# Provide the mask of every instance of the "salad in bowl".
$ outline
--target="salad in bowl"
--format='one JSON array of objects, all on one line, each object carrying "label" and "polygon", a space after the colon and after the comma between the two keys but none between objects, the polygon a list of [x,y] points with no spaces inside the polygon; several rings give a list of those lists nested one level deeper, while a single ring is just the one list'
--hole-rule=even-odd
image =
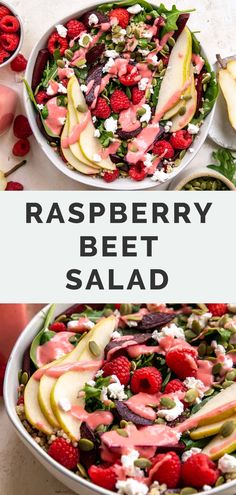
[{"label": "salad in bowl", "polygon": [[[191,11],[180,11],[174,6],[169,10],[162,4],[155,6],[143,0],[138,3],[133,0],[124,0],[116,2],[100,4],[57,25],[45,37],[43,42],[35,49],[26,74],[28,92],[36,113],[28,112],[34,130],[36,120],[40,131],[56,153],[63,171],[71,171],[82,181],[82,175],[95,179],[94,184],[106,187],[119,179],[119,186],[135,188],[135,182],[141,182],[137,187],[150,186],[164,182],[178,173],[183,164],[187,164],[197,151],[198,144],[194,147],[194,141],[216,100],[218,89],[214,74],[198,40],[187,26]],[[201,131],[197,141],[202,145]]]},{"label": "salad in bowl", "polygon": [[[26,435],[44,458],[44,464],[53,463],[84,487],[104,493],[104,489],[124,495],[166,495],[172,493],[187,495],[202,492],[231,494],[235,491],[236,465],[236,372],[235,366],[236,332],[236,306],[228,304],[186,304],[182,305],[148,304],[112,304],[92,306],[77,305],[65,310],[55,318],[53,306],[49,307],[42,326],[24,352],[19,376],[18,397],[16,407],[18,417],[27,431]],[[7,384],[5,384],[5,399],[7,396]]]}]

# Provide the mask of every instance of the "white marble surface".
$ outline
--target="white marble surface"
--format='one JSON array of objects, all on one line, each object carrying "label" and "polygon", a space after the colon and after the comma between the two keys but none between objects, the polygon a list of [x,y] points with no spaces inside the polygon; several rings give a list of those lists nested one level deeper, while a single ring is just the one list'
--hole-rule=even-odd
[{"label": "white marble surface", "polygon": [[[165,0],[165,4],[169,6],[176,2],[179,9],[196,8],[196,12],[191,15],[190,27],[195,31],[201,31],[198,35],[209,55],[210,60],[214,62],[216,52],[226,56],[236,53],[236,37],[235,33],[236,5],[236,0],[201,0],[179,0],[175,2],[171,0]],[[33,46],[46,29],[65,16],[78,10],[81,5],[79,1],[67,2],[63,0],[57,0],[57,2],[50,2],[46,0],[11,0],[12,4],[23,18],[25,27],[25,38],[23,48],[24,55],[28,56]],[[44,155],[32,136],[31,140],[32,150],[28,157],[28,165],[15,173],[12,179],[21,181],[27,190],[47,190],[56,189],[65,190],[90,189],[85,186],[66,177],[55,168]],[[14,137],[10,131],[6,136],[0,138],[0,161],[2,169],[7,170],[16,160],[10,155]],[[211,153],[215,146],[208,139],[204,146],[188,167],[191,171],[208,164],[211,162]],[[23,85],[15,83],[15,76],[8,68],[0,69],[0,81],[17,88],[21,95]],[[83,8],[87,1],[83,1]],[[18,110],[22,110],[21,103]]]}]

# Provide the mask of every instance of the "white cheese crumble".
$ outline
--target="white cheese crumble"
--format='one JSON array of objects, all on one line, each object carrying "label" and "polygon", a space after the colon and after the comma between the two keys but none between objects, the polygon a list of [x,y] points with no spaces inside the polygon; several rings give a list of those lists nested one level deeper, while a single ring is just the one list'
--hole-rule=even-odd
[{"label": "white cheese crumble", "polygon": [[63,397],[59,399],[58,404],[61,410],[65,412],[69,412],[71,409],[71,404],[69,400],[65,397]]},{"label": "white cheese crumble", "polygon": [[93,116],[92,119],[92,121],[94,124],[97,120],[96,116]]},{"label": "white cheese crumble", "polygon": [[82,92],[85,93],[87,92],[87,86],[83,84],[80,86]]},{"label": "white cheese crumble", "polygon": [[101,156],[98,154],[94,154],[93,157],[93,161],[99,163],[101,160]]},{"label": "white cheese crumble", "polygon": [[167,121],[164,127],[164,131],[167,133],[170,132],[171,128],[173,124],[172,121]]},{"label": "white cheese crumble", "polygon": [[[79,320],[73,320],[67,323],[67,328],[70,329],[75,329],[79,326],[78,325]],[[95,324],[91,321],[90,320],[86,321],[83,325],[85,329],[89,329],[93,328]]]},{"label": "white cheese crumble", "polygon": [[234,304],[228,304],[228,310],[233,313],[236,313],[236,303],[232,303]]},{"label": "white cheese crumble", "polygon": [[172,336],[179,339],[185,340],[185,335],[183,330],[181,327],[177,327],[176,324],[172,323],[168,326],[163,327],[161,331],[159,332],[156,330],[153,332],[152,337],[155,340],[159,342],[161,339],[167,336]]},{"label": "white cheese crumble", "polygon": [[68,31],[66,27],[61,24],[57,24],[59,25],[56,25],[56,29],[59,36],[63,38],[66,38],[67,34]]},{"label": "white cheese crumble", "polygon": [[151,31],[145,31],[142,33],[142,37],[150,40],[153,36],[153,32]]},{"label": "white cheese crumble", "polygon": [[64,125],[66,121],[66,117],[60,117],[58,118],[58,122],[60,125]]},{"label": "white cheese crumble", "polygon": [[112,117],[110,117],[104,121],[104,126],[107,132],[112,132],[114,134],[116,132],[118,124],[117,120]]},{"label": "white cheese crumble", "polygon": [[168,422],[173,421],[177,418],[183,413],[184,409],[183,403],[176,397],[174,397],[175,406],[173,408],[169,409],[161,409],[157,411],[157,416],[163,418]]},{"label": "white cheese crumble", "polygon": [[218,463],[218,467],[223,474],[226,473],[231,473],[236,471],[236,459],[234,456],[227,454],[224,455],[219,459]]},{"label": "white cheese crumble", "polygon": [[116,399],[121,401],[127,399],[127,396],[124,391],[124,385],[121,384],[118,378],[114,375],[112,375],[113,382],[108,385],[107,387],[103,387],[101,393],[101,400],[105,401],[109,399],[108,398],[112,399]]},{"label": "white cheese crumble", "polygon": [[152,166],[153,162],[152,163],[154,156],[152,154],[148,153],[145,154],[145,159],[143,163],[144,163],[145,167],[149,168],[148,169]]},{"label": "white cheese crumble", "polygon": [[126,34],[127,34],[125,29],[120,29],[119,34],[119,36],[116,36],[116,35],[112,37],[112,39],[113,43],[117,44],[122,42],[126,40],[125,39]]},{"label": "white cheese crumble", "polygon": [[118,53],[114,50],[106,50],[105,53],[104,53],[107,58],[111,58],[114,59],[118,57],[119,57],[119,53]]},{"label": "white cheese crumble", "polygon": [[150,121],[151,117],[151,107],[147,104],[143,104],[142,107],[145,111],[145,114],[141,116],[140,121],[141,123],[145,122],[148,123]]},{"label": "white cheese crumble", "polygon": [[156,170],[152,177],[151,176],[151,180],[161,182],[159,183],[164,183],[168,178],[167,174],[162,170]]},{"label": "white cheese crumble", "polygon": [[147,49],[138,49],[139,53],[143,55],[145,57],[151,52]]},{"label": "white cheese crumble", "polygon": [[143,477],[144,475],[143,471],[134,465],[134,461],[136,461],[139,457],[139,452],[135,450],[130,450],[126,455],[122,455],[121,458],[121,463],[125,471],[126,476],[137,477]]},{"label": "white cheese crumble", "polygon": [[194,152],[194,148],[190,147],[189,150],[190,153],[193,153]]},{"label": "white cheese crumble", "polygon": [[213,488],[209,485],[205,485],[207,484],[203,485],[203,491],[207,491],[212,489]]},{"label": "white cheese crumble", "polygon": [[189,134],[194,135],[198,134],[200,129],[197,125],[193,124],[189,123],[191,124],[188,124],[188,129],[187,129],[189,133]]},{"label": "white cheese crumble", "polygon": [[135,4],[132,6],[130,6],[127,10],[129,13],[134,15],[139,13],[144,10],[143,7],[142,8],[140,4]]},{"label": "white cheese crumble", "polygon": [[128,478],[127,480],[123,481],[120,480],[116,482],[116,487],[120,495],[145,495],[148,493],[149,489],[145,484],[136,480],[132,478]]},{"label": "white cheese crumble", "polygon": [[112,339],[116,339],[120,338],[121,335],[120,334],[118,331],[114,331],[111,336]]},{"label": "white cheese crumble", "polygon": [[209,320],[212,316],[212,314],[208,312],[200,315],[198,315],[193,313],[188,319],[187,324],[188,328],[192,328],[192,325],[194,321],[197,321],[202,329],[204,329],[206,326]]},{"label": "white cheese crumble", "polygon": [[37,104],[37,108],[41,111],[44,109],[44,105],[42,104]]},{"label": "white cheese crumble", "polygon": [[185,388],[190,389],[196,390],[200,398],[203,397],[205,389],[205,387],[202,381],[193,377],[188,377],[184,380],[183,384],[187,387]]},{"label": "white cheese crumble", "polygon": [[62,83],[58,83],[58,93],[67,94],[67,89]]},{"label": "white cheese crumble", "polygon": [[187,452],[184,452],[181,459],[182,459],[182,462],[186,462],[192,455],[196,454],[201,453],[202,450],[201,449],[196,447],[192,447],[191,449],[186,451]]},{"label": "white cheese crumble", "polygon": [[98,378],[102,376],[104,372],[103,370],[98,370],[96,374],[95,375],[96,378]]},{"label": "white cheese crumble", "polygon": [[144,91],[145,91],[148,85],[149,81],[149,79],[147,78],[143,78],[139,81],[138,86],[139,90]]},{"label": "white cheese crumble", "polygon": [[88,22],[89,26],[95,25],[98,24],[99,20],[96,14],[92,13],[89,17]]},{"label": "white cheese crumble", "polygon": [[100,137],[100,133],[99,129],[95,129],[94,133],[94,137],[95,137],[99,138]]},{"label": "white cheese crumble", "polygon": [[157,66],[159,62],[158,61],[157,55],[153,54],[155,55],[150,55],[149,58],[150,62],[155,66]]},{"label": "white cheese crumble", "polygon": [[88,33],[84,33],[84,32],[80,35],[79,40],[79,42],[80,46],[84,47],[84,48],[88,46],[91,42],[93,40],[92,35],[91,37]]},{"label": "white cheese crumble", "polygon": [[109,72],[110,68],[112,68],[113,67],[115,63],[113,59],[113,58],[110,57],[108,61],[105,65],[102,70],[103,70],[103,73]]},{"label": "white cheese crumble", "polygon": [[87,385],[92,386],[90,387],[95,387],[96,383],[95,381],[91,379],[92,380],[87,381]]},{"label": "white cheese crumble", "polygon": [[218,342],[214,340],[211,342],[211,346],[214,350],[216,356],[223,355],[221,354],[225,355],[226,351],[224,347],[225,346],[221,346],[223,345],[216,343]]}]

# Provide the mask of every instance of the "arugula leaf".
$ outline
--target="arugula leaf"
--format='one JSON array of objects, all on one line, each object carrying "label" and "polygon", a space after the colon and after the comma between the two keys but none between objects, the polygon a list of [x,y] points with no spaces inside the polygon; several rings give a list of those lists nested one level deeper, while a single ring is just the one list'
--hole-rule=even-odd
[{"label": "arugula leaf", "polygon": [[209,442],[209,438],[205,438],[198,440],[193,440],[189,437],[182,437],[181,440],[185,445],[186,446],[186,450],[188,450],[194,447],[203,449]]},{"label": "arugula leaf", "polygon": [[105,310],[97,311],[93,309],[88,306],[87,308],[86,306],[86,310],[81,313],[75,313],[71,315],[71,319],[74,320],[76,320],[84,316],[87,316],[91,321],[95,323],[103,316]]},{"label": "arugula leaf", "polygon": [[23,82],[25,86],[27,92],[30,99],[37,111],[38,113],[39,111],[39,107],[38,109],[37,103],[34,96],[33,92],[29,84],[25,78],[23,81]]},{"label": "arugula leaf", "polygon": [[48,311],[45,317],[42,328],[38,334],[35,337],[32,342],[30,349],[30,357],[36,368],[38,368],[37,359],[37,354],[36,356],[37,348],[40,344],[41,346],[41,340],[43,336],[43,334],[47,331],[48,333],[48,328],[53,318],[54,313],[55,309],[55,304],[54,304],[50,306]]},{"label": "arugula leaf", "polygon": [[51,340],[54,336],[55,334],[56,336],[56,332],[51,331],[49,330],[45,330],[42,335],[40,341],[40,345],[42,345],[47,342]]},{"label": "arugula leaf", "polygon": [[85,407],[88,412],[93,412],[99,409],[102,410],[106,409],[105,405],[104,404],[100,399],[102,388],[108,386],[110,382],[110,376],[104,378],[103,377],[99,377],[96,382],[95,386],[90,386],[92,385],[85,384],[83,390],[85,393]]},{"label": "arugula leaf", "polygon": [[208,165],[208,168],[212,169],[218,172],[223,175],[236,185],[236,180],[235,176],[236,170],[236,157],[232,154],[230,150],[222,148],[219,148],[218,150],[212,153],[212,155],[214,159],[217,163]]},{"label": "arugula leaf", "polygon": [[199,40],[198,40],[193,32],[191,32],[192,38],[192,49],[193,53],[199,55],[201,52],[201,46]]},{"label": "arugula leaf", "polygon": [[55,78],[57,75],[58,71],[58,67],[56,62],[54,61],[55,62],[51,63],[48,62],[43,74],[43,77],[40,84],[36,90],[36,94],[37,92],[39,87],[42,86],[45,88],[49,87],[48,86],[48,84],[51,79],[55,79]]},{"label": "arugula leaf", "polygon": [[179,11],[175,5],[172,6],[171,10],[167,9],[164,4],[160,4],[160,5],[157,9],[158,13],[165,18],[165,25],[161,31],[161,35],[162,37],[167,33],[171,31],[175,31],[178,30],[177,21],[180,15],[180,14],[192,12],[196,9]]},{"label": "arugula leaf", "polygon": [[[113,8],[113,7],[117,8],[118,7],[128,7],[137,4],[137,0],[122,0],[118,1],[100,5],[97,9],[103,12],[106,12]],[[138,3],[148,12],[152,11],[154,9],[153,8],[149,3],[144,0],[139,0]]]},{"label": "arugula leaf", "polygon": [[217,82],[215,73],[211,71],[211,67],[207,61],[205,61],[205,65],[207,70],[211,75],[211,79],[208,84],[207,89],[204,95],[204,101],[202,107],[202,111],[199,115],[199,116],[193,119],[192,119],[191,123],[195,124],[195,125],[200,123],[201,121],[205,119],[212,109],[215,103],[218,96],[219,91],[219,87]]}]

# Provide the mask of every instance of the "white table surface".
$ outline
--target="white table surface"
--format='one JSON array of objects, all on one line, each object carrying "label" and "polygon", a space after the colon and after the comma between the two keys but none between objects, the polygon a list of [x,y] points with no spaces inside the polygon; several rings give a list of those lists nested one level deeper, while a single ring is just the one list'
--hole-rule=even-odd
[{"label": "white table surface", "polygon": [[[164,0],[167,6],[177,3],[178,9],[196,8],[197,12],[191,15],[190,27],[195,31],[201,31],[198,36],[209,54],[210,61],[214,62],[216,52],[226,56],[236,53],[235,21],[236,17],[236,0],[230,0],[184,0],[179,0],[175,2],[171,0]],[[25,38],[22,50],[25,56],[29,56],[31,49],[44,32],[61,18],[72,13],[80,7],[81,3],[76,1],[70,2],[63,0],[52,1],[46,0],[11,0],[12,4],[23,18],[25,27]],[[28,164],[12,176],[12,180],[17,180],[23,183],[27,190],[49,190],[53,189],[64,190],[89,190],[89,187],[69,179],[56,169],[44,155],[32,136],[31,140],[32,150],[28,157]],[[8,170],[12,164],[16,163],[11,154],[13,139],[12,131],[0,139],[0,157],[1,169]],[[201,150],[188,167],[195,170],[211,163],[211,152],[216,146],[207,140]],[[0,69],[0,81],[16,88],[21,96],[23,84],[15,82],[15,76],[9,68]],[[19,102],[19,112],[23,105]],[[83,8],[87,0],[83,0]]]}]

